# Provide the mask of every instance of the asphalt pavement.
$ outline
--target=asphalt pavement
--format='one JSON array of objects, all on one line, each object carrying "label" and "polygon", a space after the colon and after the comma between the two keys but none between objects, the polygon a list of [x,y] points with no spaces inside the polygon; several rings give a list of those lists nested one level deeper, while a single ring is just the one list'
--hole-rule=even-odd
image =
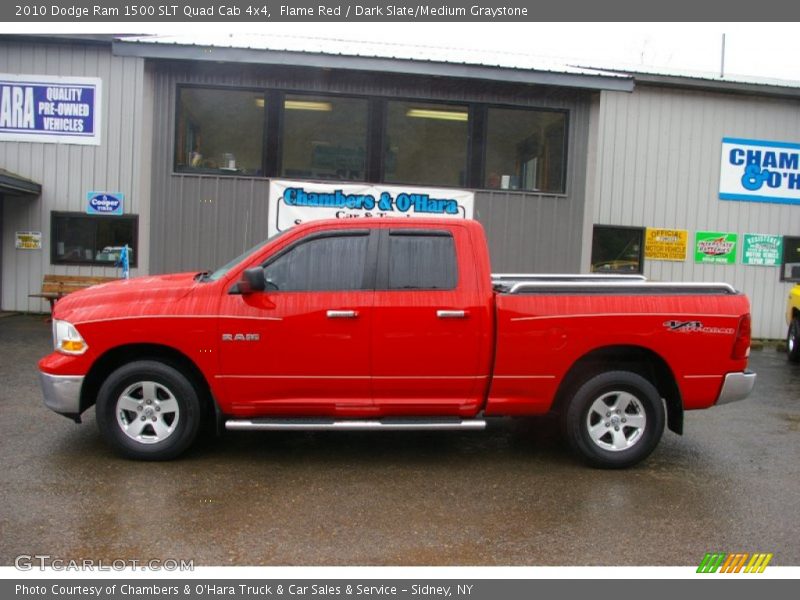
[{"label": "asphalt pavement", "polygon": [[51,350],[50,325],[40,316],[0,317],[0,564],[11,565],[18,555],[45,554],[67,560],[191,560],[200,565],[696,565],[708,551],[773,553],[772,565],[800,565],[800,365],[788,364],[785,355],[770,348],[753,352],[750,366],[759,376],[754,394],[746,401],[687,414],[683,437],[667,431],[659,447],[645,463],[624,471],[598,471],[582,465],[570,453],[551,420],[501,420],[482,432],[378,433],[230,433],[201,442],[183,458],[162,464],[119,459],[99,437],[92,408],[79,426],[43,407],[35,362]]}]

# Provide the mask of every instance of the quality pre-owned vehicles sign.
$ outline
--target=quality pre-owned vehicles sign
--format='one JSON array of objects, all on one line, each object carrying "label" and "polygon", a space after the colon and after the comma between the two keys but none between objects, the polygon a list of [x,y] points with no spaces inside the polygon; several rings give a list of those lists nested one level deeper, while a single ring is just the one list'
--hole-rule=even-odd
[{"label": "quality pre-owned vehicles sign", "polygon": [[791,142],[754,140],[735,138],[722,138],[722,148],[719,193],[720,199],[791,204],[800,204],[800,144]]},{"label": "quality pre-owned vehicles sign", "polygon": [[269,232],[270,236],[306,221],[335,218],[390,217],[441,217],[465,219],[473,218],[474,202],[474,193],[465,190],[372,184],[318,183],[282,180],[270,180]]},{"label": "quality pre-owned vehicles sign", "polygon": [[93,145],[100,145],[101,79],[84,77],[62,77],[38,75],[0,74],[0,141],[42,142]]}]

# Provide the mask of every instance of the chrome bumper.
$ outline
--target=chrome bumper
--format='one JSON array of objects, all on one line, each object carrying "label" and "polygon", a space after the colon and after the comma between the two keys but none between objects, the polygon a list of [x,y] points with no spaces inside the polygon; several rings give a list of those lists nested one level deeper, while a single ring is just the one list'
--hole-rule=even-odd
[{"label": "chrome bumper", "polygon": [[725,376],[724,382],[716,403],[718,405],[726,404],[732,402],[741,400],[747,397],[753,390],[756,380],[756,373],[747,371],[743,372],[730,373]]},{"label": "chrome bumper", "polygon": [[40,371],[40,381],[44,397],[44,402],[47,407],[56,412],[67,416],[74,417],[80,414],[80,394],[84,376],[60,376],[48,374]]}]

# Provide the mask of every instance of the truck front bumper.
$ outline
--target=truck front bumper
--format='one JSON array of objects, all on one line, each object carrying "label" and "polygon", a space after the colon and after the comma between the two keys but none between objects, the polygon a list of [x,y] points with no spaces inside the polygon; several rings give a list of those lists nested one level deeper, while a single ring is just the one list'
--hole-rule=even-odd
[{"label": "truck front bumper", "polygon": [[76,419],[80,413],[80,394],[84,376],[69,376],[53,375],[40,371],[40,381],[46,406],[57,413]]},{"label": "truck front bumper", "polygon": [[725,377],[724,382],[716,403],[716,405],[720,405],[744,399],[752,392],[756,381],[756,373],[748,371],[742,372],[729,373]]}]

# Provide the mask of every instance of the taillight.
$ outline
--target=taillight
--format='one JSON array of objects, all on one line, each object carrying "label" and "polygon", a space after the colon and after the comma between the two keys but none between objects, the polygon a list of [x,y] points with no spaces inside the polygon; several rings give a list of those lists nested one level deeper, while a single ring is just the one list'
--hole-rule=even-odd
[{"label": "taillight", "polygon": [[749,313],[744,315],[740,318],[732,353],[732,359],[737,360],[747,359],[749,357],[751,340],[751,316]]}]

